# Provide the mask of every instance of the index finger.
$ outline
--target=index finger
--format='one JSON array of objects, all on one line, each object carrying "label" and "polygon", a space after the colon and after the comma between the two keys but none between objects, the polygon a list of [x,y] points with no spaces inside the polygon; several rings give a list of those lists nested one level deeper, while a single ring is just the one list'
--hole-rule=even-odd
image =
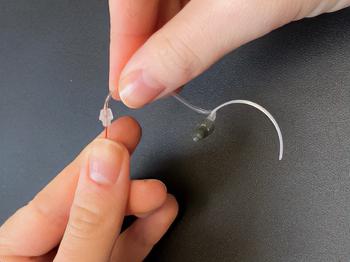
[{"label": "index finger", "polygon": [[158,4],[159,0],[109,0],[110,18],[110,62],[109,85],[110,90],[113,92],[113,97],[118,99],[118,87],[119,77],[122,70],[127,62],[133,54],[149,37],[155,30],[157,24]]}]

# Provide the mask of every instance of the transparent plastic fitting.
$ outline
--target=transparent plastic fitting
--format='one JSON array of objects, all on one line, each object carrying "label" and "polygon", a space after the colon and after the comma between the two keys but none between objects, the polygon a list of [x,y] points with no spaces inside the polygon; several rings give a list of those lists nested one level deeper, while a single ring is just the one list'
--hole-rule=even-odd
[{"label": "transparent plastic fitting", "polygon": [[106,127],[110,126],[112,122],[113,118],[113,113],[111,109],[109,108],[105,108],[107,109],[101,109],[100,112],[99,119],[102,123],[103,126]]},{"label": "transparent plastic fitting", "polygon": [[111,125],[113,118],[113,113],[110,107],[109,106],[109,102],[111,98],[111,94],[109,93],[105,100],[103,107],[100,111],[99,118],[99,119],[102,123],[103,127],[107,128],[107,127]]}]

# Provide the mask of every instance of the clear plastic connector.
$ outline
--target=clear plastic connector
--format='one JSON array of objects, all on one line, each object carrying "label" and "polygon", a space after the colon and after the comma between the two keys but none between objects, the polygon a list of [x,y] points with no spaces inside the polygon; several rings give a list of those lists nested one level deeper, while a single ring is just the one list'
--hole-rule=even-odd
[{"label": "clear plastic connector", "polygon": [[109,102],[111,98],[111,93],[109,93],[106,98],[102,109],[100,110],[99,119],[102,123],[102,124],[106,129],[107,132],[107,127],[110,126],[114,117],[113,118],[113,113],[109,106]]},{"label": "clear plastic connector", "polygon": [[111,109],[109,108],[104,108],[100,110],[99,120],[101,121],[103,126],[106,127],[110,126],[112,122],[113,118],[113,113]]}]

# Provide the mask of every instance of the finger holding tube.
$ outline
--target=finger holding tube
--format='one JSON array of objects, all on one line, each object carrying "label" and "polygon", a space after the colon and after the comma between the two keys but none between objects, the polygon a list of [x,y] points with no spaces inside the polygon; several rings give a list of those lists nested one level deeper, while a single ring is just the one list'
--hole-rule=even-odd
[{"label": "finger holding tube", "polygon": [[81,171],[67,226],[56,257],[54,261],[108,261],[112,249],[115,241],[118,235],[125,215],[127,204],[130,184],[129,173],[129,153],[123,145],[104,139],[99,139],[91,145],[85,164],[81,166]]}]

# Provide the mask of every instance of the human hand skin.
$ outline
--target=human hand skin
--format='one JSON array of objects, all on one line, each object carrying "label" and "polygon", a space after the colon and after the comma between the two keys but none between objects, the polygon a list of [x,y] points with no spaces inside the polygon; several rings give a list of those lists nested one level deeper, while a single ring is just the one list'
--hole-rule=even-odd
[{"label": "human hand skin", "polygon": [[[24,207],[20,209],[0,227],[0,262],[35,261],[82,261],[86,262],[121,261],[142,261],[167,230],[177,215],[178,207],[175,198],[167,193],[164,184],[157,180],[139,180],[129,181],[129,156],[138,144],[141,132],[138,124],[132,119],[128,117],[117,119],[110,127],[109,140],[105,139],[101,135],[85,148],[75,160],[71,163]],[[127,229],[123,233],[119,233],[125,215],[134,215],[139,218]]]},{"label": "human hand skin", "polygon": [[166,96],[203,72],[224,55],[238,47],[290,22],[304,18],[316,16],[323,13],[336,11],[350,5],[350,0],[205,0],[109,0],[111,24],[110,39],[110,76],[109,85],[115,99],[120,99],[129,107],[138,108],[158,98]]}]

